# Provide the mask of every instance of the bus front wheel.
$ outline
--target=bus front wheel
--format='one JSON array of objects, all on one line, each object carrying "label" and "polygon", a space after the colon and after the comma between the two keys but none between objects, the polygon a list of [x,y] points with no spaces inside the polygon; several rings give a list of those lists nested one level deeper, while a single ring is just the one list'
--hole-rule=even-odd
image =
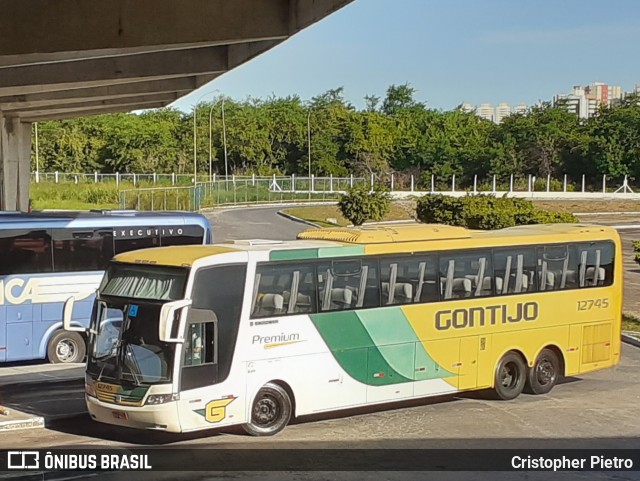
[{"label": "bus front wheel", "polygon": [[534,366],[529,370],[525,389],[527,393],[536,394],[546,394],[554,387],[558,380],[560,369],[560,363],[558,357],[555,352],[550,349],[545,348],[540,353],[536,359]]},{"label": "bus front wheel", "polygon": [[83,361],[86,353],[86,347],[84,339],[78,332],[69,332],[62,330],[57,330],[51,337],[48,344],[47,352],[49,361],[54,364],[61,363],[78,363]]},{"label": "bus front wheel", "polygon": [[255,398],[252,406],[250,422],[243,426],[245,431],[249,434],[255,436],[268,436],[273,435],[281,431],[288,423],[292,414],[292,405],[291,400],[286,390],[277,384],[273,383],[267,383],[258,392]]},{"label": "bus front wheel", "polygon": [[521,394],[525,386],[527,369],[522,357],[514,352],[509,352],[503,356],[498,365],[495,373],[494,390],[495,395],[498,399],[505,400],[510,400],[514,399]]}]

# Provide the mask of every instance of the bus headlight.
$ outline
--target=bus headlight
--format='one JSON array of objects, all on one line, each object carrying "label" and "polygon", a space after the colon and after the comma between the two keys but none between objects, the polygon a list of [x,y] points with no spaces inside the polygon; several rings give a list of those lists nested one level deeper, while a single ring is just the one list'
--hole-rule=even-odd
[{"label": "bus headlight", "polygon": [[179,400],[179,394],[176,393],[172,394],[163,394],[149,395],[145,403],[147,405],[157,405]]},{"label": "bus headlight", "polygon": [[95,384],[86,382],[85,385],[85,391],[86,395],[93,397],[97,397],[96,394]]}]

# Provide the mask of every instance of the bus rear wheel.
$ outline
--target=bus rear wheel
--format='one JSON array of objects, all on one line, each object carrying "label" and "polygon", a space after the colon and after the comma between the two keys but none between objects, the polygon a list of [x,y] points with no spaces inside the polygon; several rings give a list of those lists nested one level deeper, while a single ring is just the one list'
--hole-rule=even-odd
[{"label": "bus rear wheel", "polygon": [[525,391],[532,394],[546,394],[554,387],[558,380],[560,369],[560,363],[557,355],[552,349],[544,348],[537,357],[533,367],[528,371],[527,382],[525,387]]},{"label": "bus rear wheel", "polygon": [[83,361],[86,353],[86,347],[84,339],[78,332],[69,332],[62,330],[57,330],[51,337],[48,344],[47,353],[49,361],[54,364],[63,363],[78,363]]},{"label": "bus rear wheel", "polygon": [[513,352],[509,352],[502,357],[496,369],[494,384],[494,393],[496,398],[502,400],[510,400],[514,399],[520,395],[524,388],[526,380],[526,366],[521,356]]},{"label": "bus rear wheel", "polygon": [[260,389],[255,398],[252,406],[250,422],[243,426],[244,430],[249,434],[255,436],[268,436],[276,434],[286,427],[292,415],[292,404],[289,396],[285,389],[274,383],[268,383]]}]

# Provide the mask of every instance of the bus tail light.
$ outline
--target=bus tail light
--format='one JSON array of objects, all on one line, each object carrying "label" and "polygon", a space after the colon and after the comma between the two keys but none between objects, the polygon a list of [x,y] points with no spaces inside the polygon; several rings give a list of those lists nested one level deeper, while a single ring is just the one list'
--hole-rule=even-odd
[{"label": "bus tail light", "polygon": [[163,394],[149,395],[145,403],[147,405],[157,405],[179,400],[179,394],[176,393],[172,394]]}]

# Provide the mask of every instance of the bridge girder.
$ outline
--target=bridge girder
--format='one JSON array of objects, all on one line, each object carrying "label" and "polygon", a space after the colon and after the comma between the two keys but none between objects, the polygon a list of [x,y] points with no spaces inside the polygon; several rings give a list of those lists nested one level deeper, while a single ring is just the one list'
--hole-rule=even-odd
[{"label": "bridge girder", "polygon": [[1,175],[0,208],[26,210],[28,203],[28,181],[32,122],[160,107],[167,105],[219,76],[277,45],[301,30],[348,4],[354,0],[112,0],[104,3],[87,0],[0,0],[0,165]]}]

